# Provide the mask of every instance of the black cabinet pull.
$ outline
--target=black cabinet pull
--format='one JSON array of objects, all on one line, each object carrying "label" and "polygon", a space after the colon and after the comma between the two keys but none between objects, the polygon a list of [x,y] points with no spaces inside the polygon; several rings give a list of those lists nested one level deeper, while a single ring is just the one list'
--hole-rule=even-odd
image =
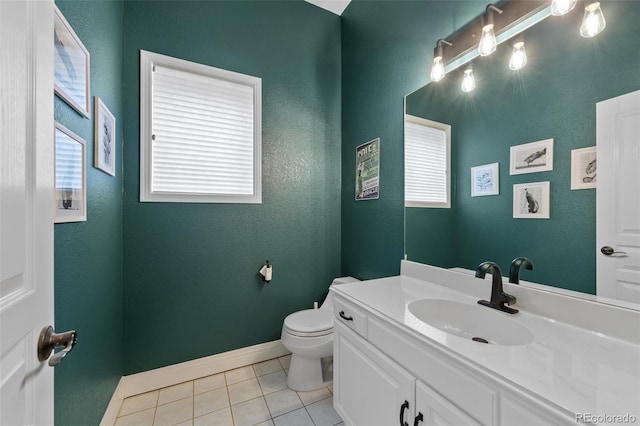
[{"label": "black cabinet pull", "polygon": [[418,423],[423,421],[424,420],[423,415],[420,411],[416,417],[415,416],[414,422],[414,426],[418,426]]},{"label": "black cabinet pull", "polygon": [[340,311],[339,314],[339,316],[343,319],[347,321],[353,321],[353,317],[349,316],[349,317],[346,316],[344,311]]},{"label": "black cabinet pull", "polygon": [[400,420],[400,426],[409,426],[409,424],[408,423],[404,421],[404,415],[405,409],[408,409],[409,407],[409,402],[405,400],[405,402],[401,405],[399,418]]}]

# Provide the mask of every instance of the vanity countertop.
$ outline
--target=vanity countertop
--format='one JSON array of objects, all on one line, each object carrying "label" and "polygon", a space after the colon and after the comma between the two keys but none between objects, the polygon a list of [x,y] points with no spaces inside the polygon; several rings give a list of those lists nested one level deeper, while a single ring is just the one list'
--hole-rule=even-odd
[{"label": "vanity countertop", "polygon": [[[640,423],[640,344],[636,341],[618,338],[532,312],[516,304],[521,311],[515,315],[494,311],[528,328],[536,336],[532,342],[521,346],[487,345],[448,334],[424,323],[411,314],[407,307],[410,302],[421,299],[445,299],[472,304],[477,304],[477,294],[470,295],[433,282],[427,279],[402,275],[335,286],[332,290],[371,310],[430,345],[480,368],[497,374],[523,390],[543,398],[573,418],[577,413],[598,416],[635,416],[635,422]],[[489,299],[490,289],[485,285],[477,287],[486,292],[482,298]],[[588,307],[578,315],[589,315]],[[630,316],[640,321],[640,314]],[[520,301],[525,295],[518,295]]]}]

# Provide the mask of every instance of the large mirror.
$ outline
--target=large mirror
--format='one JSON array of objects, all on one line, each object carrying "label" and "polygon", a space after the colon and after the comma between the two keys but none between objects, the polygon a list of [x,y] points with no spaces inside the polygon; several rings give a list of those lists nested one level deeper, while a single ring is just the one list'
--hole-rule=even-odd
[{"label": "large mirror", "polygon": [[[492,55],[475,59],[472,63],[477,87],[470,93],[461,92],[463,68],[452,71],[440,82],[428,84],[405,97],[406,114],[451,125],[451,208],[405,208],[405,251],[407,259],[443,267],[460,267],[474,270],[481,261],[492,260],[502,266],[505,276],[513,258],[525,255],[536,265],[533,271],[523,270],[520,279],[593,295],[596,290],[596,189],[571,190],[571,151],[596,145],[596,103],[640,89],[640,5],[634,2],[613,1],[601,3],[608,25],[602,33],[590,39],[580,37],[579,30],[583,10],[579,3],[575,10],[562,17],[549,16],[524,33],[528,64],[519,72],[510,71],[508,65],[512,42],[503,42]],[[513,218],[513,185],[549,181],[550,219]],[[510,147],[553,138],[553,170],[510,175]],[[499,195],[471,197],[471,167],[499,162]]]}]

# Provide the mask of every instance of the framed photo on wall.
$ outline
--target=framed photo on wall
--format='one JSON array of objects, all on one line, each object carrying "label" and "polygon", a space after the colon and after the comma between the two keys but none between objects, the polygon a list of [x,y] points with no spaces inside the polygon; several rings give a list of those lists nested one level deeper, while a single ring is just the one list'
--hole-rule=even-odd
[{"label": "framed photo on wall", "polygon": [[380,139],[377,138],[373,140],[360,145],[356,147],[356,177],[355,200],[370,200],[379,198],[379,174],[380,152]]},{"label": "framed photo on wall", "polygon": [[55,162],[54,166],[55,174],[55,192],[54,196],[55,206],[55,212],[54,223],[60,223],[86,221],[86,164],[85,160],[86,146],[85,141],[77,135],[56,121],[55,126]]},{"label": "framed photo on wall", "polygon": [[112,176],[115,176],[116,164],[116,121],[114,116],[99,97],[94,97],[94,112],[95,116],[94,121],[94,167],[99,169]]},{"label": "framed photo on wall", "polygon": [[86,118],[90,118],[90,54],[56,5],[55,10],[54,35],[54,90],[56,94],[75,110]]},{"label": "framed photo on wall", "polygon": [[553,170],[553,139],[548,139],[510,147],[510,175],[513,175]]},{"label": "framed photo on wall", "polygon": [[499,163],[493,163],[484,165],[472,167],[471,170],[471,196],[474,197],[480,196],[499,195]]},{"label": "framed photo on wall", "polygon": [[549,219],[550,215],[550,181],[543,182],[527,183],[513,185],[513,218],[540,219]]},{"label": "framed photo on wall", "polygon": [[590,189],[596,188],[597,167],[596,156],[596,146],[584,148],[571,151],[571,190]]}]

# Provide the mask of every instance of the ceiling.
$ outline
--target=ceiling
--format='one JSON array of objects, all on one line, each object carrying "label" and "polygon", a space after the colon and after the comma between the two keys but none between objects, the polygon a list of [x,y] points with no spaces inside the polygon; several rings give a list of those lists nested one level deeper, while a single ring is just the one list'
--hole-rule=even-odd
[{"label": "ceiling", "polygon": [[348,5],[351,0],[304,0],[319,7],[325,9],[334,13],[338,15],[341,15]]}]

